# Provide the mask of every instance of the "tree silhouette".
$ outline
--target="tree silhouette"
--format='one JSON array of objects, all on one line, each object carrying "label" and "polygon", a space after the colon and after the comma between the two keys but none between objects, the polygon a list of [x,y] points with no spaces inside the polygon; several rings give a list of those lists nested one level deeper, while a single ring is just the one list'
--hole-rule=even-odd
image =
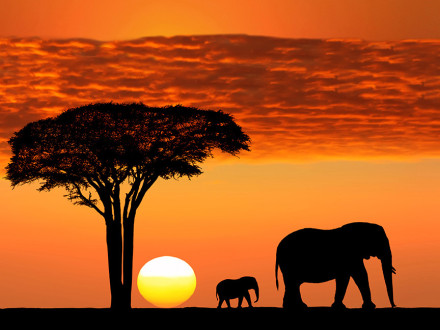
[{"label": "tree silhouette", "polygon": [[159,177],[165,179],[197,176],[203,172],[197,164],[212,156],[214,148],[233,155],[243,150],[249,150],[250,139],[234,121],[232,116],[221,111],[203,110],[184,106],[149,107],[141,103],[128,104],[98,103],[67,110],[55,117],[29,123],[9,140],[12,150],[11,161],[6,168],[7,176],[13,186],[40,181],[39,191],[48,191],[59,186],[67,190],[67,197],[76,204],[88,206],[101,215],[105,221],[112,309],[131,309],[134,224],[136,213],[146,192]]}]

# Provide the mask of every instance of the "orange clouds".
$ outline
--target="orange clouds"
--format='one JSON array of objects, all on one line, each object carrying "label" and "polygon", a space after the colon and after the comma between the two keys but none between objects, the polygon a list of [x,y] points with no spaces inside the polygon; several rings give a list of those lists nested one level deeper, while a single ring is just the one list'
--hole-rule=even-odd
[{"label": "orange clouds", "polygon": [[253,140],[253,150],[248,157],[265,158],[370,157],[393,156],[403,157],[434,156],[440,151],[440,41],[405,41],[371,42],[354,40],[285,39],[237,35],[217,36],[158,37],[124,41],[104,42],[80,39],[58,40],[0,38],[0,151],[5,158],[8,153],[7,139],[29,121],[55,114],[64,109],[92,102],[105,101],[125,102],[140,101],[149,105],[181,104],[211,109],[222,109],[233,114]]}]

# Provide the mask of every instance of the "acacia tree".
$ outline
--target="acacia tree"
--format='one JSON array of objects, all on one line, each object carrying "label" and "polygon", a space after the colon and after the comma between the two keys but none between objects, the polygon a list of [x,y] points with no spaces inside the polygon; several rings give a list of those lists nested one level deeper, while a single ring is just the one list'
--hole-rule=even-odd
[{"label": "acacia tree", "polygon": [[12,150],[11,160],[6,168],[7,176],[13,186],[40,181],[39,191],[47,191],[60,186],[67,190],[67,197],[76,204],[88,206],[105,219],[111,299],[111,309],[131,309],[134,225],[136,213],[146,192],[159,177],[165,179],[196,176],[202,173],[198,164],[211,157],[214,149],[234,155],[243,150],[249,150],[250,139],[234,121],[232,116],[221,111],[203,110],[181,106],[149,107],[141,103],[130,104],[98,103],[67,110],[55,117],[29,123],[9,140]]}]

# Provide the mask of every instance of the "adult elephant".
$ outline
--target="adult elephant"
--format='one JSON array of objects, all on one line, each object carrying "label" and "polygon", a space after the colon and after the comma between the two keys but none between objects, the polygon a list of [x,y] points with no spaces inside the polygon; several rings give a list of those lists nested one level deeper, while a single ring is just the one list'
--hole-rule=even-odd
[{"label": "adult elephant", "polygon": [[255,291],[256,297],[255,303],[259,298],[259,289],[258,284],[255,278],[250,276],[246,276],[238,279],[226,279],[219,282],[216,288],[216,296],[219,300],[218,308],[221,308],[223,301],[226,301],[227,306],[230,308],[230,299],[238,298],[238,308],[240,308],[242,304],[243,298],[245,298],[249,306],[252,307],[249,290],[253,289]]},{"label": "adult elephant", "polygon": [[282,272],[285,286],[285,292],[283,302],[283,308],[303,308],[308,306],[302,302],[300,291],[300,285],[305,282],[312,283],[319,283],[336,279],[336,289],[333,307],[338,308],[344,308],[343,299],[351,276],[360,290],[363,301],[362,308],[376,308],[372,301],[367,272],[362,259],[367,259],[371,256],[381,259],[384,278],[390,303],[394,307],[392,275],[396,271],[392,265],[392,256],[389,241],[383,228],[376,224],[361,222],[347,224],[339,228],[326,230],[307,228],[296,231],[288,235],[279,243],[276,254],[276,265],[275,269],[276,285],[278,290],[278,266]]}]

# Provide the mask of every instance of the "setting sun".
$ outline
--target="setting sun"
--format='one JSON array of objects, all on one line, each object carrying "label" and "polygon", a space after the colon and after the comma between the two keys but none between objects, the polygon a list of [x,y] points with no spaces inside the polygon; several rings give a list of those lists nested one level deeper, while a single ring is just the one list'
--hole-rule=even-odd
[{"label": "setting sun", "polygon": [[190,298],[195,290],[196,284],[196,278],[193,269],[184,261],[178,258],[169,256],[163,256],[151,260],[142,267],[139,273],[137,281],[139,291],[144,298],[155,306],[167,308],[178,306]]}]

